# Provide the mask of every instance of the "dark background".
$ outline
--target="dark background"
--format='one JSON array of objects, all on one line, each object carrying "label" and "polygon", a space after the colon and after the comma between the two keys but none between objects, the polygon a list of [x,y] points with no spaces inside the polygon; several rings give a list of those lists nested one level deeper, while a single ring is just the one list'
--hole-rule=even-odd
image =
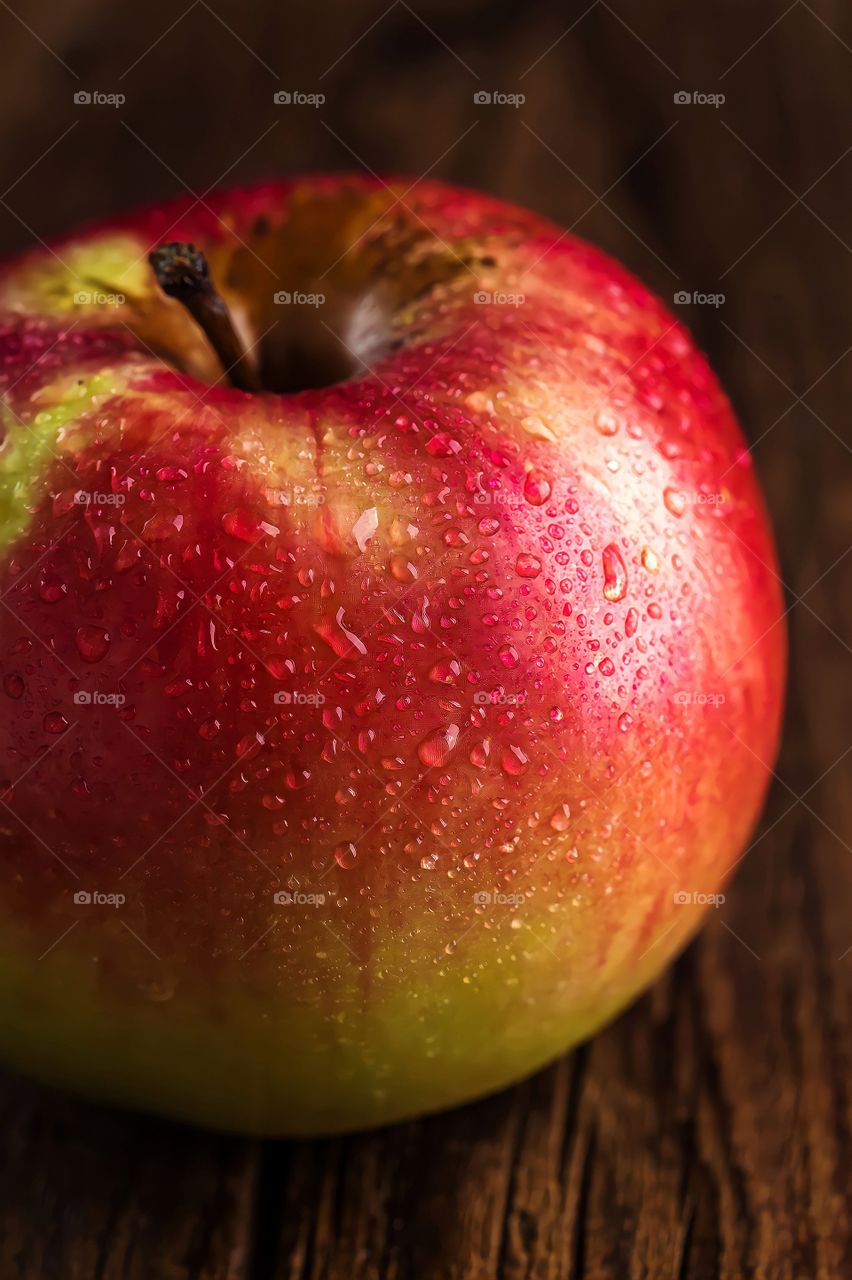
[{"label": "dark background", "polygon": [[[850,489],[852,22],[846,0],[644,0],[559,4],[448,0],[261,3],[74,0],[0,0],[0,249],[8,252],[123,207],[268,175],[343,168],[433,176],[484,188],[545,213],[615,254],[667,299],[678,290],[725,294],[724,305],[684,309],[738,408],[766,489],[779,540],[794,654],[786,738],[767,814],[725,903],[674,970],[612,1028],[547,1072],[503,1095],[457,1112],[371,1135],[314,1143],[264,1145],[212,1136],[79,1104],[18,1081],[0,1079],[0,1277],[5,1280],[569,1280],[843,1279],[852,1276],[852,848]],[[322,107],[273,105],[278,88],[326,95]],[[122,107],[74,105],[77,90],[126,94]],[[476,90],[525,94],[523,106],[476,106]],[[677,91],[725,94],[723,106],[674,103]]]}]

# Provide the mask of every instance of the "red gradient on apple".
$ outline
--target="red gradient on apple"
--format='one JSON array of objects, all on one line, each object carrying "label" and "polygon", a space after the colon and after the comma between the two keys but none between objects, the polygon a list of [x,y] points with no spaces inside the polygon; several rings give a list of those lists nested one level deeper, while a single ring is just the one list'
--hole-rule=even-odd
[{"label": "red gradient on apple", "polygon": [[[15,1067],[98,1096],[228,1129],[287,1134],[355,1128],[453,1104],[513,1081],[589,1034],[643,988],[685,942],[740,855],[759,812],[777,745],[784,675],[784,626],[773,544],[750,457],[724,394],[685,331],[644,287],[599,252],[534,215],[466,190],[338,177],[273,184],[153,209],[99,227],[7,265],[0,277],[0,361],[5,439],[0,456],[0,657],[2,672],[0,855],[0,1054]],[[259,393],[236,391],[197,324],[156,284],[146,254],[170,241],[198,245],[258,372]]]}]

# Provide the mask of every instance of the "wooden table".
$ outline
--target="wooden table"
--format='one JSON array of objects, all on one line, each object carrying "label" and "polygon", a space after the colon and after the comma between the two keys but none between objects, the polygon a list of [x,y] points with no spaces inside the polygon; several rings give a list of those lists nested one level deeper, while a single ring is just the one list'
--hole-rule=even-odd
[{"label": "wooden table", "polygon": [[[16,0],[19,17],[0,5],[3,71],[1,240],[7,250],[136,200],[302,168],[352,167],[434,174],[486,188],[537,208],[614,252],[660,292],[724,293],[723,306],[694,305],[685,313],[730,391],[753,444],[778,531],[794,652],[786,740],[767,814],[725,903],[677,966],[635,1007],[591,1043],[515,1090],[450,1114],[347,1140],[268,1145],[213,1136],[88,1106],[6,1079],[0,1092],[0,1278],[10,1280],[522,1280],[710,1280],[848,1280],[852,1275],[852,786],[850,391],[852,20],[838,0],[736,0],[495,4],[440,0],[232,5],[149,0],[134,10],[102,0]],[[326,104],[281,113],[271,100],[278,87],[325,93]],[[74,90],[126,93],[122,108],[74,106]],[[525,94],[523,107],[475,105],[476,89]],[[724,104],[675,102],[675,93],[725,94]]]}]

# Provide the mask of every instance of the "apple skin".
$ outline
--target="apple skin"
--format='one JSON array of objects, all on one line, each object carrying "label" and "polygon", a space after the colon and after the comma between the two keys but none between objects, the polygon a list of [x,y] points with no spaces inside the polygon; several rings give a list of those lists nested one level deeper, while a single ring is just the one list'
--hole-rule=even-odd
[{"label": "apple skin", "polygon": [[[776,750],[784,689],[785,640],[775,552],[750,457],[724,394],[685,331],[643,286],[599,252],[534,215],[466,190],[337,176],[274,183],[139,212],[23,256],[0,272],[0,354],[5,442],[0,453],[0,649],[3,677],[0,938],[0,1057],[17,1069],[90,1095],[227,1130],[300,1135],[360,1128],[456,1104],[521,1078],[595,1030],[646,986],[684,944],[741,854],[759,812]],[[353,374],[337,385],[253,396],[231,389],[198,327],[156,287],[145,254],[165,239],[200,245],[241,330],[254,342],[282,385],[306,366]],[[324,305],[274,303],[279,290],[325,294]]]}]

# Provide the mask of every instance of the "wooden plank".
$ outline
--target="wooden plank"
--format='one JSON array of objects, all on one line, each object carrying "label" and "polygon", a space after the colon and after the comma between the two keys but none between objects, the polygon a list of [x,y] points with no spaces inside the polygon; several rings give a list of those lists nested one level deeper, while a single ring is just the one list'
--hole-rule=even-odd
[{"label": "wooden plank", "polygon": [[[533,205],[618,255],[665,296],[680,288],[727,294],[721,309],[693,308],[688,316],[741,413],[769,496],[790,594],[793,672],[786,744],[762,832],[703,937],[654,991],[590,1045],[514,1091],[447,1115],[347,1140],[258,1146],[80,1106],[13,1081],[4,1085],[0,1188],[0,1275],[26,1280],[142,1280],[496,1280],[841,1280],[852,1275],[850,1156],[852,1152],[852,844],[849,659],[852,630],[847,549],[852,543],[848,409],[852,232],[848,215],[852,23],[831,0],[793,4],[716,0],[698,8],[667,0],[550,6],[425,2],[415,6],[330,3],[328,24],[306,0],[289,7],[219,9],[230,26],[296,87],[324,87],[327,108],[280,120],[270,110],[274,79],[200,6],[126,76],[127,111],[81,119],[70,108],[71,79],[17,22],[1,15],[10,69],[0,127],[8,186],[75,119],[75,131],[7,197],[17,216],[44,235],[75,217],[179,189],[169,167],[200,191],[277,120],[274,130],[238,162],[229,180],[303,167],[425,170],[447,149],[434,172]],[[27,20],[91,86],[107,89],[177,16],[165,0],[151,0],[139,14],[95,0],[57,7],[42,0],[27,7]],[[474,112],[471,93],[479,84],[527,94],[522,111]],[[677,88],[726,93],[724,108],[674,105]],[[4,244],[28,244],[28,233],[10,213],[0,219]],[[129,136],[124,121],[152,146],[163,165]]]},{"label": "wooden plank", "polygon": [[145,1118],[90,1106],[6,1077],[0,1095],[0,1131],[4,1135],[0,1157],[0,1275],[11,1280],[149,1280],[240,1280],[246,1273],[260,1157],[258,1144],[208,1135]]}]

